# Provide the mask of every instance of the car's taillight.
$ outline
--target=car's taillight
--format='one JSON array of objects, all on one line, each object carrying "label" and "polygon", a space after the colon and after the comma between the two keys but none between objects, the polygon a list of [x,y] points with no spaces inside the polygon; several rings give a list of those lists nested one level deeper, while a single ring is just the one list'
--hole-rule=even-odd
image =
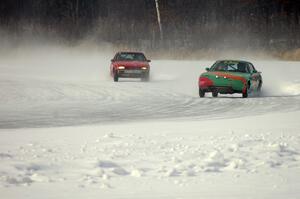
[{"label": "car's taillight", "polygon": [[200,88],[201,87],[205,87],[212,86],[213,85],[213,81],[206,77],[200,77],[199,80],[198,84]]}]

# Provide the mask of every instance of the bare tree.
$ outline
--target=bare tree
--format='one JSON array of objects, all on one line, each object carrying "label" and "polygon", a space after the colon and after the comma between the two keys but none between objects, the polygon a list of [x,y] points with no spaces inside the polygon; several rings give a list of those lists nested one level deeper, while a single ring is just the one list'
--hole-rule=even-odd
[{"label": "bare tree", "polygon": [[156,5],[157,19],[159,27],[160,35],[160,39],[163,40],[163,31],[161,21],[160,11],[159,6],[159,0],[155,0]]}]

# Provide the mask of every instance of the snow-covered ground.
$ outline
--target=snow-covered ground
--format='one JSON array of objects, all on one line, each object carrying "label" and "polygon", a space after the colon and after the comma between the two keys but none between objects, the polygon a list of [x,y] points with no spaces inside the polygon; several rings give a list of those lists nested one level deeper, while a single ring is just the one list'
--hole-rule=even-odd
[{"label": "snow-covered ground", "polygon": [[53,49],[40,49],[36,51],[23,51],[1,57],[0,67],[0,198],[173,198],[261,198],[265,199],[300,198],[300,174],[300,62],[261,61],[251,60],[263,76],[264,82],[262,96],[242,99],[240,95],[222,95],[218,98],[213,98],[209,95],[203,99],[198,98],[197,77],[214,61],[151,61],[151,82],[142,82],[131,79],[122,79],[117,84],[108,76],[110,54],[98,53],[83,54],[77,51],[68,51]]}]

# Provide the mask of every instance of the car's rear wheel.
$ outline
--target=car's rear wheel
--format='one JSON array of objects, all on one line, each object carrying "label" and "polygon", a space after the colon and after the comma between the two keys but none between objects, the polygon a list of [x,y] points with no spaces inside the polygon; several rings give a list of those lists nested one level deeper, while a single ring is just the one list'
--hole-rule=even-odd
[{"label": "car's rear wheel", "polygon": [[249,81],[247,84],[247,88],[243,91],[242,96],[243,98],[247,98],[248,97],[248,93],[251,86]]},{"label": "car's rear wheel", "polygon": [[248,91],[246,89],[246,91],[242,93],[242,97],[245,98],[249,97],[248,96]]},{"label": "car's rear wheel", "polygon": [[199,94],[200,98],[206,97],[205,96],[205,91],[203,91],[200,87],[199,89]]},{"label": "car's rear wheel", "polygon": [[213,91],[212,94],[213,97],[218,97],[218,91]]},{"label": "car's rear wheel", "polygon": [[119,77],[118,76],[117,72],[115,70],[114,74],[113,79],[114,77],[114,82],[118,82]]}]

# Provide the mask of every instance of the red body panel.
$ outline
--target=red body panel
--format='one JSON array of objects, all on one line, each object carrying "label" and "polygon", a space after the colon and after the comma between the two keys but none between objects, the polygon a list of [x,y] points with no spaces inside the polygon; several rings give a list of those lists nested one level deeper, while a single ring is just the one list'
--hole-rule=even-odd
[{"label": "red body panel", "polygon": [[206,88],[213,85],[213,81],[208,78],[204,77],[200,77],[199,80],[198,84],[200,88]]}]

